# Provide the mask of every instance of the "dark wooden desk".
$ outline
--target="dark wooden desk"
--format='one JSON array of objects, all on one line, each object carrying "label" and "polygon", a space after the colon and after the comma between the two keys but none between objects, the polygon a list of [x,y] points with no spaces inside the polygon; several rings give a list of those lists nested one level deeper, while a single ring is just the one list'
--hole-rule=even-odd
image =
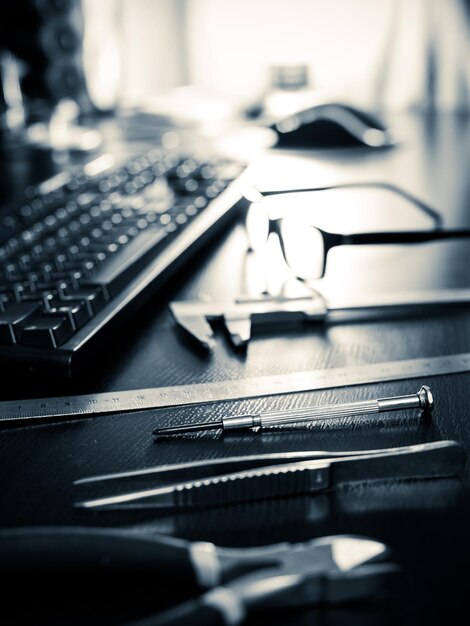
[{"label": "dark wooden desk", "polygon": [[[193,408],[102,417],[0,431],[1,526],[62,525],[134,526],[145,532],[163,532],[194,540],[210,540],[222,545],[244,546],[305,539],[338,533],[365,534],[389,544],[392,559],[404,568],[403,583],[396,603],[268,616],[272,624],[339,624],[430,623],[449,616],[451,609],[466,607],[466,563],[470,550],[469,470],[460,478],[420,482],[362,485],[319,497],[298,497],[174,514],[142,513],[91,513],[73,508],[78,493],[72,481],[84,476],[166,463],[240,454],[299,449],[349,450],[411,444],[442,439],[455,439],[470,449],[468,374],[456,375],[303,394],[301,400],[317,402],[348,401],[414,392],[423,381],[431,384],[437,405],[431,420],[420,420],[406,413],[378,420],[351,419],[287,431],[224,437],[208,434],[154,444],[150,435],[158,420],[183,419],[188,412],[200,416],[228,408],[287,407],[289,396]],[[241,222],[210,248],[161,295],[153,299],[126,327],[80,381],[60,386],[54,381],[12,380],[5,371],[1,399],[105,391],[229,379],[470,351],[470,313],[464,308],[418,317],[317,327],[306,326],[258,331],[244,354],[234,352],[220,331],[215,350],[210,356],[194,350],[176,330],[165,306],[170,299],[190,299],[204,294],[217,299],[232,298],[246,287],[246,239]],[[470,227],[469,119],[443,116],[435,119],[406,118],[396,122],[403,141],[396,149],[383,152],[345,150],[288,156],[272,153],[260,157],[253,167],[254,179],[261,187],[326,186],[349,182],[385,182],[395,184],[441,211],[448,227]],[[329,287],[360,290],[470,286],[470,249],[466,241],[402,250],[369,251],[367,258],[351,250],[330,260],[327,279]],[[120,623],[143,611],[142,597],[134,589],[95,610],[88,606],[87,623]],[[44,174],[25,155],[3,156],[2,172],[11,173],[9,195],[27,180]],[[79,591],[83,612],[87,609],[87,592]],[[66,623],[84,623],[77,616]],[[119,137],[110,140],[111,147],[119,144]],[[148,610],[153,605],[146,596]]]}]

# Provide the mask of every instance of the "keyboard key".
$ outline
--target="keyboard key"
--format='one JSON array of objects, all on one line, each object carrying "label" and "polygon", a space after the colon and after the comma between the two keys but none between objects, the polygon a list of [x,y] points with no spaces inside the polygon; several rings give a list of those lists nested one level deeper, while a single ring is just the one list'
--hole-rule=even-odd
[{"label": "keyboard key", "polygon": [[106,294],[111,297],[121,290],[145,265],[149,257],[153,255],[158,248],[160,243],[165,240],[168,235],[165,229],[151,227],[144,231],[139,232],[139,234],[131,240],[129,244],[121,247],[114,254],[94,275],[93,277],[82,282],[82,286],[101,287]]},{"label": "keyboard key", "polygon": [[51,307],[48,312],[49,313],[64,317],[68,319],[74,331],[82,327],[86,322],[90,320],[92,316],[86,302],[82,301],[71,301],[66,303],[55,298],[51,303]]},{"label": "keyboard key", "polygon": [[63,344],[73,333],[73,329],[68,319],[64,317],[52,315],[44,315],[35,318],[24,326],[22,330],[21,343],[27,346],[42,348],[55,348]]},{"label": "keyboard key", "polygon": [[213,165],[209,164],[204,164],[197,169],[193,174],[194,177],[203,180],[207,181],[211,181],[218,176]]},{"label": "keyboard key", "polygon": [[64,270],[60,272],[55,272],[51,273],[51,281],[55,281],[57,284],[61,281],[65,281],[70,283],[74,288],[78,288],[80,279],[81,279],[85,273],[80,270],[67,270],[64,266]]},{"label": "keyboard key", "polygon": [[50,306],[50,304],[56,295],[54,291],[42,291],[29,294],[27,293],[21,295],[21,302],[37,302],[46,311]]},{"label": "keyboard key", "polygon": [[193,199],[191,203],[198,209],[202,209],[206,207],[208,203],[207,199],[203,196],[197,196],[197,197]]},{"label": "keyboard key", "polygon": [[91,260],[76,260],[68,262],[64,265],[64,271],[70,272],[79,271],[82,276],[87,276],[91,275],[96,268],[97,264]]},{"label": "keyboard key", "polygon": [[78,289],[73,290],[69,289],[59,294],[59,300],[64,303],[83,302],[86,306],[88,313],[92,316],[102,309],[108,299],[104,291],[100,288],[93,287],[89,288],[85,287],[81,287]]},{"label": "keyboard key", "polygon": [[18,302],[6,307],[4,311],[0,313],[0,344],[5,345],[11,345],[18,342],[21,334],[21,329],[23,324],[40,311],[40,305],[36,302]]},{"label": "keyboard key", "polygon": [[0,217],[0,241],[4,242],[11,237],[16,234],[21,227],[21,224],[18,218],[14,215],[5,215],[2,217]]},{"label": "keyboard key", "polygon": [[198,181],[193,178],[189,178],[180,180],[176,179],[171,181],[171,185],[174,191],[179,195],[189,195],[194,194],[198,191],[200,186]]},{"label": "keyboard key", "polygon": [[4,312],[6,307],[13,302],[13,293],[3,292],[1,293],[0,294],[0,312]]},{"label": "keyboard key", "polygon": [[6,253],[9,255],[15,254],[21,249],[22,245],[22,243],[18,237],[13,237],[9,239],[8,239],[5,244]]}]

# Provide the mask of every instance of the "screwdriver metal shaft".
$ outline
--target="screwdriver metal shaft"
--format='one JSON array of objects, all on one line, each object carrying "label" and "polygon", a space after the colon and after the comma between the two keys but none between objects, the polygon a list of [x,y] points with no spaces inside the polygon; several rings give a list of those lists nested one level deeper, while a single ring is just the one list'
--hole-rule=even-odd
[{"label": "screwdriver metal shaft", "polygon": [[327,405],[322,407],[314,406],[298,409],[269,412],[263,412],[256,414],[248,414],[237,416],[227,416],[219,420],[157,429],[153,432],[157,437],[162,435],[181,434],[190,432],[217,429],[229,430],[234,429],[250,429],[304,422],[311,422],[321,420],[351,416],[362,416],[397,410],[414,409],[430,412],[434,404],[433,396],[430,387],[423,385],[416,394],[349,403]]}]

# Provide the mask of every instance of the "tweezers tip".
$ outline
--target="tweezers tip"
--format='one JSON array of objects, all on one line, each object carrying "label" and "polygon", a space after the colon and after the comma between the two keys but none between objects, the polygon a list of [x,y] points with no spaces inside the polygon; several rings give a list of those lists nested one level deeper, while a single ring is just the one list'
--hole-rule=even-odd
[{"label": "tweezers tip", "polygon": [[83,478],[77,479],[73,481],[73,485],[79,485],[97,482],[103,479],[105,477],[99,476],[89,476]]}]

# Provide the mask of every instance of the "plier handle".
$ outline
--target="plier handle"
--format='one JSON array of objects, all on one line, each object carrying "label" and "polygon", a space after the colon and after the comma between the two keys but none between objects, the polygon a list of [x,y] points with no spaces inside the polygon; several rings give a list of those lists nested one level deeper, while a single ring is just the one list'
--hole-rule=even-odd
[{"label": "plier handle", "polygon": [[384,581],[398,569],[392,564],[383,562],[389,551],[383,543],[364,537],[345,535],[318,538],[304,543],[285,543],[257,548],[238,549],[222,548],[206,542],[190,542],[168,537],[144,534],[131,530],[85,527],[40,527],[0,530],[0,573],[42,573],[99,570],[128,573],[139,572],[177,585],[191,595],[200,592],[188,602],[135,624],[196,625],[214,626],[240,624],[251,611],[284,606],[332,603],[368,597],[383,588]]}]

